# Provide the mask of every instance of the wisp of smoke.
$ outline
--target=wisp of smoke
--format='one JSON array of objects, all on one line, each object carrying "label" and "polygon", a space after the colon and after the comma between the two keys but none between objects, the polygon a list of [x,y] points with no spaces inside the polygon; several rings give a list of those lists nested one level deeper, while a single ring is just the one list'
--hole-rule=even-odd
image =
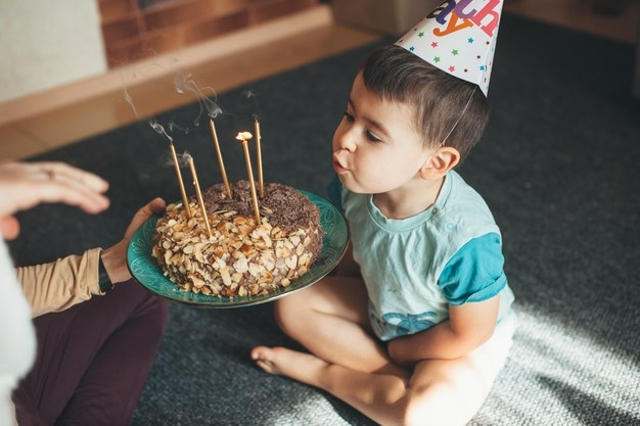
[{"label": "wisp of smoke", "polygon": [[[220,106],[213,100],[218,98],[214,89],[210,86],[204,87],[200,87],[196,81],[192,77],[192,73],[184,71],[180,71],[176,73],[174,80],[176,92],[182,94],[189,92],[193,93],[199,102],[200,112],[194,121],[194,125],[199,126],[200,120],[205,111],[210,118],[215,118],[223,112]],[[209,96],[205,95],[205,91],[209,91],[213,94]]]},{"label": "wisp of smoke", "polygon": [[[127,86],[125,83],[123,74],[121,72],[120,74],[120,78],[123,86],[124,98],[127,103],[131,106],[136,117],[139,118],[139,116],[133,100],[128,91]],[[133,74],[134,80],[136,76],[136,75],[134,70]]]},{"label": "wisp of smoke", "polygon": [[158,123],[156,119],[151,119],[150,121],[149,119],[149,124],[153,130],[157,132],[157,133],[165,136],[169,141],[169,142],[173,142],[173,138],[169,135],[168,135],[166,131],[162,125]]}]

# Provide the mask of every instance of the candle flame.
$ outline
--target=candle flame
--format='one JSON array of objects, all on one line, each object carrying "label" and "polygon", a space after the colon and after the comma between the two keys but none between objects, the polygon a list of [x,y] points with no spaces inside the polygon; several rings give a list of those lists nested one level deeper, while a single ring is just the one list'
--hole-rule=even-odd
[{"label": "candle flame", "polygon": [[236,137],[236,139],[244,142],[245,141],[252,138],[254,136],[249,132],[239,132]]}]

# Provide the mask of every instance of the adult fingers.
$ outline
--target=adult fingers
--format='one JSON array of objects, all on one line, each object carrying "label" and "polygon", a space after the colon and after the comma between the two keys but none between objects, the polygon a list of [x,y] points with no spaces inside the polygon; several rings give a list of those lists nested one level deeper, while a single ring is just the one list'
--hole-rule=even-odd
[{"label": "adult fingers", "polygon": [[0,216],[5,216],[33,207],[41,202],[61,202],[77,206],[90,213],[97,213],[107,208],[109,204],[108,200],[103,194],[108,188],[108,183],[98,176],[63,163],[49,162],[41,162],[37,163],[8,163],[0,166]]},{"label": "adult fingers", "polygon": [[154,214],[163,214],[166,208],[166,201],[159,197],[157,197],[149,203],[149,206]]},{"label": "adult fingers", "polygon": [[3,239],[8,240],[12,240],[16,238],[19,234],[20,230],[20,226],[18,220],[12,216],[8,216],[10,217],[0,218],[0,233]]},{"label": "adult fingers", "polygon": [[26,201],[31,205],[24,206],[24,208],[30,208],[41,202],[48,202],[50,203],[59,202],[78,207],[90,214],[96,214],[108,208],[110,203],[108,198],[102,194],[89,190],[85,187],[77,185],[71,182],[50,181],[37,184],[32,184],[24,189],[29,191],[29,195]]},{"label": "adult fingers", "polygon": [[52,181],[72,182],[79,187],[83,187],[90,191],[101,193],[107,192],[109,186],[108,182],[97,175],[62,162],[41,162],[39,163],[30,163],[33,172],[42,172]]},{"label": "adult fingers", "polygon": [[164,211],[166,207],[166,203],[163,199],[158,197],[153,200],[137,211],[129,225],[125,233],[124,239],[128,242],[128,241],[138,228],[154,214],[160,214]]}]

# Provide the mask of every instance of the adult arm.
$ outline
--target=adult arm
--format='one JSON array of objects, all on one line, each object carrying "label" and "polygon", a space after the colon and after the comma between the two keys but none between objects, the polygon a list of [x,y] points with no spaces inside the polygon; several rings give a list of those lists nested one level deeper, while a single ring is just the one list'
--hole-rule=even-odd
[{"label": "adult arm", "polygon": [[76,304],[89,299],[94,295],[104,294],[101,290],[99,283],[99,260],[101,259],[111,282],[114,286],[132,279],[126,263],[126,251],[130,240],[134,233],[152,214],[164,211],[165,203],[162,199],[156,198],[138,211],[125,232],[123,239],[113,246],[105,250],[98,248],[92,249],[79,256],[70,256],[45,264],[16,268],[18,279],[22,284],[25,296],[32,307],[32,313],[34,317],[51,312],[57,312],[65,310]]},{"label": "adult arm", "polygon": [[98,263],[101,249],[97,248],[86,251],[83,255],[74,255],[63,258],[50,263],[16,268],[16,273],[18,280],[22,285],[25,297],[32,308],[32,316],[36,317],[47,313],[63,311],[78,303],[89,299],[96,294],[101,294],[98,277]]}]

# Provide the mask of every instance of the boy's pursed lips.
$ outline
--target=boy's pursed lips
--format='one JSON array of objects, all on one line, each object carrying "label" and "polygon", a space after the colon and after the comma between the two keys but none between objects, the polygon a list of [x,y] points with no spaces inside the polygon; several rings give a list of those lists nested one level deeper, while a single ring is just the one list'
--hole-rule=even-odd
[{"label": "boy's pursed lips", "polygon": [[348,169],[342,165],[342,164],[335,153],[333,156],[333,167],[336,172],[336,173],[341,174],[348,172]]}]

